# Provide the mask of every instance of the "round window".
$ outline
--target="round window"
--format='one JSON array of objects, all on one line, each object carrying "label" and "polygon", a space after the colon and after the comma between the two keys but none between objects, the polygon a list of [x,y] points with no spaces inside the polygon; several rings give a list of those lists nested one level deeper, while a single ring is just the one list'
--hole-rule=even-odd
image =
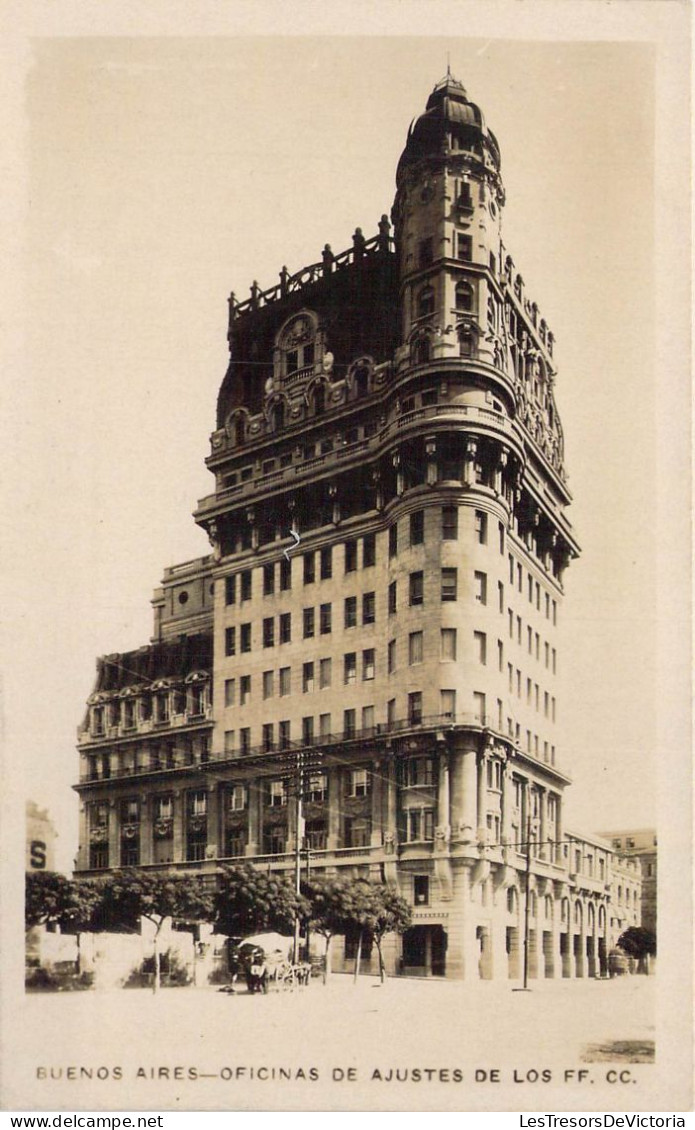
[{"label": "round window", "polygon": [[188,592],[184,590],[184,591],[180,592],[178,596],[178,600],[181,605],[185,605],[188,601],[189,597]]}]

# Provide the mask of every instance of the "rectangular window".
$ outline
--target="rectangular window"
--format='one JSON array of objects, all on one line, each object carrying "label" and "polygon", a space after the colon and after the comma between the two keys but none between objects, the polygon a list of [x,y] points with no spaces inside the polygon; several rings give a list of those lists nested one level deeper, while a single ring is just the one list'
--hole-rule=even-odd
[{"label": "rectangular window", "polygon": [[485,632],[474,631],[474,643],[476,655],[479,663],[485,665],[487,661],[487,637]]},{"label": "rectangular window", "polygon": [[553,625],[557,625],[557,604],[556,600],[552,600],[552,621]]},{"label": "rectangular window", "polygon": [[423,544],[424,540],[424,511],[418,510],[410,514],[410,546]]},{"label": "rectangular window", "polygon": [[343,730],[345,738],[351,738],[355,736],[356,728],[356,713],[354,709],[346,709],[344,712],[344,717]]},{"label": "rectangular window", "polygon": [[263,566],[263,592],[264,596],[271,595],[275,592],[275,563],[270,563]]},{"label": "rectangular window", "polygon": [[557,668],[557,656],[556,649],[552,647],[552,670],[553,674],[556,674]]},{"label": "rectangular window", "polygon": [[[350,848],[364,847],[369,846],[371,835],[371,820],[366,817],[346,817],[344,821],[344,846]],[[353,960],[356,956],[356,935],[346,935],[345,950],[345,955],[348,960],[351,953]],[[366,958],[366,952],[363,947],[363,952]]]},{"label": "rectangular window", "polygon": [[408,694],[408,721],[410,725],[419,725],[422,721],[422,692],[417,691]]},{"label": "rectangular window", "polygon": [[353,596],[345,599],[344,606],[344,625],[345,629],[355,627],[357,624],[357,598]]},{"label": "rectangular window", "polygon": [[520,646],[522,642],[522,622],[521,617],[517,616],[516,619],[517,637],[517,641]]},{"label": "rectangular window", "polygon": [[224,753],[231,753],[235,751],[235,730],[226,730],[224,733]]},{"label": "rectangular window", "polygon": [[407,813],[407,824],[406,829],[408,841],[412,842],[425,841],[432,841],[434,837],[434,812],[432,809],[410,808]]},{"label": "rectangular window", "polygon": [[319,718],[319,730],[321,738],[330,736],[331,730],[331,717],[330,713],[322,713]]},{"label": "rectangular window", "polygon": [[357,539],[351,539],[345,542],[345,574],[357,570]]},{"label": "rectangular window", "polygon": [[289,748],[290,742],[290,720],[284,720],[279,722],[278,726],[279,746],[281,751]]},{"label": "rectangular window", "polygon": [[442,540],[457,540],[458,536],[458,507],[454,506],[446,506],[442,508]]},{"label": "rectangular window", "polygon": [[442,689],[440,693],[440,712],[443,717],[449,720],[454,720],[456,713],[456,691],[453,689]]},{"label": "rectangular window", "polygon": [[396,640],[394,639],[389,641],[387,649],[387,668],[388,674],[392,674],[395,670],[396,664]]},{"label": "rectangular window", "polygon": [[413,904],[416,906],[425,906],[429,905],[429,876],[415,875],[413,878]]},{"label": "rectangular window", "polygon": [[387,701],[387,724],[390,726],[394,724],[396,717],[396,699],[394,698]]},{"label": "rectangular window", "polygon": [[363,734],[370,734],[374,731],[375,725],[375,711],[373,705],[363,707],[362,712],[362,730]]},{"label": "rectangular window", "polygon": [[235,627],[227,627],[225,630],[225,652],[226,656],[232,656],[236,654],[236,631]]},{"label": "rectangular window", "polygon": [[457,568],[444,568],[441,572],[441,601],[455,601],[457,598]]},{"label": "rectangular window", "polygon": [[535,656],[536,660],[540,660],[540,638],[538,633],[535,633],[534,636],[535,652]]},{"label": "rectangular window", "polygon": [[236,575],[232,575],[225,578],[225,600],[227,605],[231,605],[236,603]]},{"label": "rectangular window", "polygon": [[302,687],[303,693],[309,693],[314,691],[314,662],[307,662],[303,664],[302,673]]},{"label": "rectangular window", "polygon": [[388,591],[388,615],[394,615],[397,611],[397,581],[393,581],[389,584]]},{"label": "rectangular window", "polygon": [[375,565],[376,561],[376,536],[373,532],[364,536],[363,541],[363,568],[371,567]]},{"label": "rectangular window", "polygon": [[320,634],[329,634],[332,629],[332,608],[331,603],[325,603],[320,605]]},{"label": "rectangular window", "polygon": [[450,628],[445,628],[441,630],[441,659],[455,661],[457,657],[457,642],[456,629]]},{"label": "rectangular window", "polygon": [[532,576],[529,573],[528,578],[528,596],[529,602],[533,603],[534,588],[534,584]]},{"label": "rectangular window", "polygon": [[282,557],[280,560],[280,591],[287,591],[291,590],[291,579],[292,565],[291,560]]},{"label": "rectangular window", "polygon": [[514,583],[515,570],[514,569],[514,559],[511,553],[508,557],[509,565],[509,580],[511,585],[515,584]]},{"label": "rectangular window", "polygon": [[263,672],[262,681],[263,679],[263,700],[268,699],[273,697],[274,689],[274,673],[271,669]]},{"label": "rectangular window", "polygon": [[486,698],[484,693],[478,692],[473,692],[474,712],[476,718],[479,723],[484,724],[486,716]]},{"label": "rectangular window", "polygon": [[532,656],[533,646],[533,634],[532,629],[529,625],[527,628],[527,646],[528,654]]},{"label": "rectangular window", "polygon": [[498,523],[499,543],[499,551],[501,555],[504,555],[505,549],[505,529],[502,523],[500,522]]},{"label": "rectangular window", "polygon": [[332,662],[331,658],[322,658],[319,663],[319,684],[321,690],[331,686],[332,666]]},{"label": "rectangular window", "polygon": [[362,653],[362,676],[363,680],[373,680],[375,676],[375,649],[365,649]]},{"label": "rectangular window", "polygon": [[321,549],[320,552],[320,576],[322,580],[331,579],[332,575],[332,547],[328,546]]},{"label": "rectangular window", "polygon": [[251,690],[251,679],[250,675],[244,675],[239,679],[240,701],[240,705],[242,706],[246,705],[250,698]]},{"label": "rectangular window", "polygon": [[280,645],[291,641],[291,613],[287,612],[280,615],[279,635],[280,639]]},{"label": "rectangular window", "polygon": [[284,667],[279,670],[279,693],[281,697],[288,696],[291,692],[291,667]]},{"label": "rectangular window", "polygon": [[458,232],[457,249],[457,259],[465,261],[471,261],[472,257],[472,236]]},{"label": "rectangular window", "polygon": [[550,664],[550,646],[546,641],[544,644],[544,665],[547,670]]},{"label": "rectangular window", "polygon": [[372,624],[375,622],[375,592],[364,593],[362,599],[362,619],[363,625]]},{"label": "rectangular window", "polygon": [[315,555],[313,551],[303,554],[303,581],[305,585],[314,583],[315,579]]},{"label": "rectangular window", "polygon": [[550,597],[547,592],[545,595],[545,615],[546,619],[550,619]]},{"label": "rectangular window", "polygon": [[389,529],[389,557],[391,558],[397,555],[398,549],[398,527],[396,522]]},{"label": "rectangular window", "polygon": [[251,631],[252,627],[250,623],[241,624],[240,633],[240,649],[241,653],[247,653],[251,651]]},{"label": "rectangular window", "polygon": [[523,593],[523,569],[521,564],[517,564],[517,585],[519,593]]},{"label": "rectangular window", "polygon": [[433,239],[432,236],[419,240],[418,251],[418,264],[419,268],[424,268],[431,264],[433,260]]},{"label": "rectangular window", "polygon": [[263,751],[267,753],[273,751],[274,747],[274,727],[273,723],[264,723],[262,727],[262,741]]},{"label": "rectangular window", "polygon": [[303,744],[307,745],[312,743],[314,739],[314,720],[313,716],[307,716],[302,718],[302,740]]},{"label": "rectangular window", "polygon": [[252,570],[245,570],[240,574],[241,600],[242,602],[250,600],[252,596]]},{"label": "rectangular window", "polygon": [[357,674],[357,664],[356,653],[346,653],[344,656],[344,684],[351,684],[356,682]]},{"label": "rectangular window", "polygon": [[418,571],[410,574],[409,581],[409,602],[411,606],[422,605],[424,602],[424,576],[422,571]]},{"label": "rectangular window", "polygon": [[275,642],[274,629],[274,617],[263,618],[263,648],[273,647]]},{"label": "rectangular window", "polygon": [[235,705],[235,679],[227,679],[225,682],[225,706],[230,707]]},{"label": "rectangular window", "polygon": [[239,735],[240,733],[240,753],[243,755],[249,753],[251,749],[251,731],[249,727],[240,728]]},{"label": "rectangular window", "polygon": [[477,601],[483,604],[487,604],[487,573],[476,571],[474,573],[474,594]]},{"label": "rectangular window", "polygon": [[285,780],[273,780],[269,782],[269,807],[280,807],[285,805],[287,800],[286,785]]},{"label": "rectangular window", "polygon": [[328,779],[326,773],[312,773],[308,779],[308,785],[307,798],[310,803],[325,803],[328,795]]},{"label": "rectangular window", "polygon": [[315,618],[314,607],[303,609],[303,638],[313,638],[315,630]]},{"label": "rectangular window", "polygon": [[423,633],[420,631],[409,633],[409,665],[421,663],[423,658]]},{"label": "rectangular window", "polygon": [[350,796],[355,797],[364,797],[370,794],[370,783],[369,774],[367,769],[355,769],[350,772]]}]

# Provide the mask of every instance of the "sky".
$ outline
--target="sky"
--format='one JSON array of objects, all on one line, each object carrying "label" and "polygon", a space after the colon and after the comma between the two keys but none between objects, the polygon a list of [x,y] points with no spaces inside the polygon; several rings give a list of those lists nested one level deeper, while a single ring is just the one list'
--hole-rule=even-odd
[{"label": "sky", "polygon": [[34,38],[25,61],[22,139],[25,178],[22,274],[3,283],[18,290],[23,318],[23,366],[13,374],[4,448],[14,506],[6,561],[13,597],[6,621],[5,735],[16,793],[47,807],[60,832],[59,863],[69,868],[77,843],[76,730],[94,682],[96,656],[146,644],[152,633],[151,595],[165,566],[205,554],[210,546],[189,515],[214,482],[204,465],[226,358],[227,295],[244,298],[253,279],[270,287],[284,264],[292,272],[318,259],[326,241],[336,253],[348,247],[356,225],[369,237],[392,204],[396,164],[410,123],[449,64],[499,140],[507,199],[503,220],[504,242],[556,339],[556,400],[564,426],[572,521],[583,554],[566,573],[561,676],[559,761],[574,780],[567,799],[568,826],[584,831],[655,825],[663,734],[657,697],[668,608],[659,600],[663,545],[676,527],[660,509],[664,476],[678,471],[663,448],[659,408],[671,374],[657,365],[655,202],[664,188],[655,182],[658,128],[655,48],[651,42],[590,42],[424,34],[417,35]]}]

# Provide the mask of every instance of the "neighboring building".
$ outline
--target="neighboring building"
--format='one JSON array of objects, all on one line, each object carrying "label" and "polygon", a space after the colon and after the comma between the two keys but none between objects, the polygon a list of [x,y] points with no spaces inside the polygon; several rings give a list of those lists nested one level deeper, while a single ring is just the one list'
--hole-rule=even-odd
[{"label": "neighboring building", "polygon": [[26,837],[26,858],[25,867],[26,871],[52,871],[56,870],[55,857],[55,844],[57,837],[57,832],[51,820],[47,809],[40,809],[34,801],[27,801],[25,817]]},{"label": "neighboring building", "polygon": [[654,829],[639,829],[637,830],[601,832],[601,836],[609,842],[617,855],[638,861],[641,871],[641,921],[637,923],[656,933],[657,923],[657,836]]},{"label": "neighboring building", "polygon": [[[359,876],[395,882],[414,909],[414,926],[391,946],[390,964],[405,971],[473,978],[520,977],[527,842],[531,837],[529,967],[532,976],[583,976],[605,969],[611,861],[607,846],[563,831],[563,798],[569,780],[556,747],[557,683],[564,569],[579,550],[566,515],[570,499],[563,462],[563,434],[554,396],[553,337],[500,239],[504,195],[497,142],[461,85],[447,74],[412,127],[398,167],[392,229],[385,215],[373,239],[356,230],[351,249],[335,256],[327,245],[319,261],[262,292],[254,282],[249,300],[230,299],[230,365],[221,387],[208,464],[216,490],[201,501],[195,516],[213,543],[213,557],[168,571],[155,597],[155,640],[148,648],[103,660],[80,739],[82,822],[80,871],[87,874],[127,863],[196,868],[212,882],[221,862],[243,859],[289,874],[299,834],[314,874]],[[301,751],[315,751],[319,760],[305,780],[304,828],[298,830],[289,784]],[[336,961],[354,956],[350,936]]]}]

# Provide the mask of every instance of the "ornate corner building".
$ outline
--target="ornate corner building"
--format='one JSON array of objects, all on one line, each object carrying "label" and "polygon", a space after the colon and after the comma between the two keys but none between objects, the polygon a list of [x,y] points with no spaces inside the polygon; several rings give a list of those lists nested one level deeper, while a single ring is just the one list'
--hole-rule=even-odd
[{"label": "ornate corner building", "polygon": [[[411,126],[397,172],[394,208],[367,240],[358,228],[348,251],[335,255],[327,244],[319,261],[261,291],[255,282],[245,302],[229,297],[229,367],[222,383],[207,463],[216,485],[194,514],[213,544],[212,556],[169,569],[155,595],[155,636],[149,647],[99,661],[97,682],[80,735],[82,826],[78,871],[86,874],[125,865],[198,870],[212,881],[221,863],[248,859],[268,869],[292,871],[298,846],[313,874],[361,876],[394,882],[414,907],[412,929],[393,943],[392,966],[406,972],[485,978],[520,976],[525,877],[529,862],[529,974],[549,977],[593,975],[606,967],[612,858],[609,845],[567,831],[563,818],[563,794],[569,782],[556,744],[556,693],[564,570],[579,550],[565,511],[571,501],[563,461],[563,432],[555,401],[554,338],[500,240],[504,197],[498,143],[460,83],[449,74],[433,90],[424,113]],[[300,825],[292,786],[300,779],[303,801]],[[352,957],[350,937],[336,960]]]}]

